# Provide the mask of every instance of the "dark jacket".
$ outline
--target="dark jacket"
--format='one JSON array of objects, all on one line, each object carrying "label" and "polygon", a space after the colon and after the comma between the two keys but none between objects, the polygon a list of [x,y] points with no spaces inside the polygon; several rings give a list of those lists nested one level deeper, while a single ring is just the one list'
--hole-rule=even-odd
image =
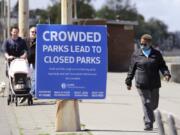
[{"label": "dark jacket", "polygon": [[131,65],[130,63],[128,74],[126,79],[125,82],[128,86],[130,86],[132,85],[132,81],[135,75],[135,77],[136,87],[142,89],[147,89],[160,88],[161,86],[160,76],[159,72],[160,70],[163,75],[169,75],[170,77],[170,73],[160,52],[159,51],[154,49],[155,48],[151,48],[151,52],[148,58],[144,55],[141,49],[136,50],[133,54],[131,60]]},{"label": "dark jacket", "polygon": [[7,39],[3,44],[3,48],[2,48],[5,53],[8,53],[8,55],[13,55],[11,56],[19,57],[25,53],[26,51],[27,53],[27,46],[25,40],[19,37],[15,40],[11,39]]},{"label": "dark jacket", "polygon": [[27,44],[28,50],[28,61],[31,65],[32,63],[34,68],[35,64],[35,60],[36,48],[36,38],[34,39],[26,38],[28,39],[25,39]]}]

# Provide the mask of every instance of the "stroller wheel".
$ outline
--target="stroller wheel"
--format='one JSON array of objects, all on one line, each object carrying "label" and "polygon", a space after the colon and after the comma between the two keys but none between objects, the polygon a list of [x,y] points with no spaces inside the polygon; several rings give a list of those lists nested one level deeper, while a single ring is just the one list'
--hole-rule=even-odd
[{"label": "stroller wheel", "polygon": [[18,100],[16,96],[15,99],[15,105],[18,106]]},{"label": "stroller wheel", "polygon": [[18,102],[16,101],[15,100],[15,105],[18,106]]},{"label": "stroller wheel", "polygon": [[11,98],[11,102],[14,102],[15,96],[16,95],[12,95]]},{"label": "stroller wheel", "polygon": [[28,105],[33,105],[33,102],[32,97],[31,95],[28,99]]},{"label": "stroller wheel", "polygon": [[31,98],[31,105],[33,105],[33,100]]},{"label": "stroller wheel", "polygon": [[11,99],[11,95],[9,95],[7,100],[7,104],[10,105]]}]

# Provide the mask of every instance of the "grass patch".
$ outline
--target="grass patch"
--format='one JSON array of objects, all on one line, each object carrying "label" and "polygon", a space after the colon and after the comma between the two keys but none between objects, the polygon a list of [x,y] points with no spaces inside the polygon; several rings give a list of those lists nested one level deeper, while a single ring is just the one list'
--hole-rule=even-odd
[{"label": "grass patch", "polygon": [[23,132],[23,128],[19,128],[19,131],[20,135],[24,135]]}]

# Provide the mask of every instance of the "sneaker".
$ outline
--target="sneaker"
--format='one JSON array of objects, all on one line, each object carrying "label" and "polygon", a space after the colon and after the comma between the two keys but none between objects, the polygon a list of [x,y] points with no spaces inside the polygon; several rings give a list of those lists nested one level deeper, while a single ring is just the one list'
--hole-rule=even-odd
[{"label": "sneaker", "polygon": [[152,131],[153,129],[153,125],[152,124],[149,124],[145,125],[145,126],[144,130],[147,131]]}]

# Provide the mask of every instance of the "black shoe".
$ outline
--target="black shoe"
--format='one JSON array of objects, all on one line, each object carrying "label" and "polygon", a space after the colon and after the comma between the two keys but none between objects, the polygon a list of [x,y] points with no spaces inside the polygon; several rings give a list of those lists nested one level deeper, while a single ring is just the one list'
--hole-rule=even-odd
[{"label": "black shoe", "polygon": [[21,98],[20,103],[22,103],[26,101],[26,97],[22,97],[24,98]]},{"label": "black shoe", "polygon": [[152,131],[153,129],[153,125],[152,124],[149,124],[145,125],[145,126],[144,130],[148,131]]}]

